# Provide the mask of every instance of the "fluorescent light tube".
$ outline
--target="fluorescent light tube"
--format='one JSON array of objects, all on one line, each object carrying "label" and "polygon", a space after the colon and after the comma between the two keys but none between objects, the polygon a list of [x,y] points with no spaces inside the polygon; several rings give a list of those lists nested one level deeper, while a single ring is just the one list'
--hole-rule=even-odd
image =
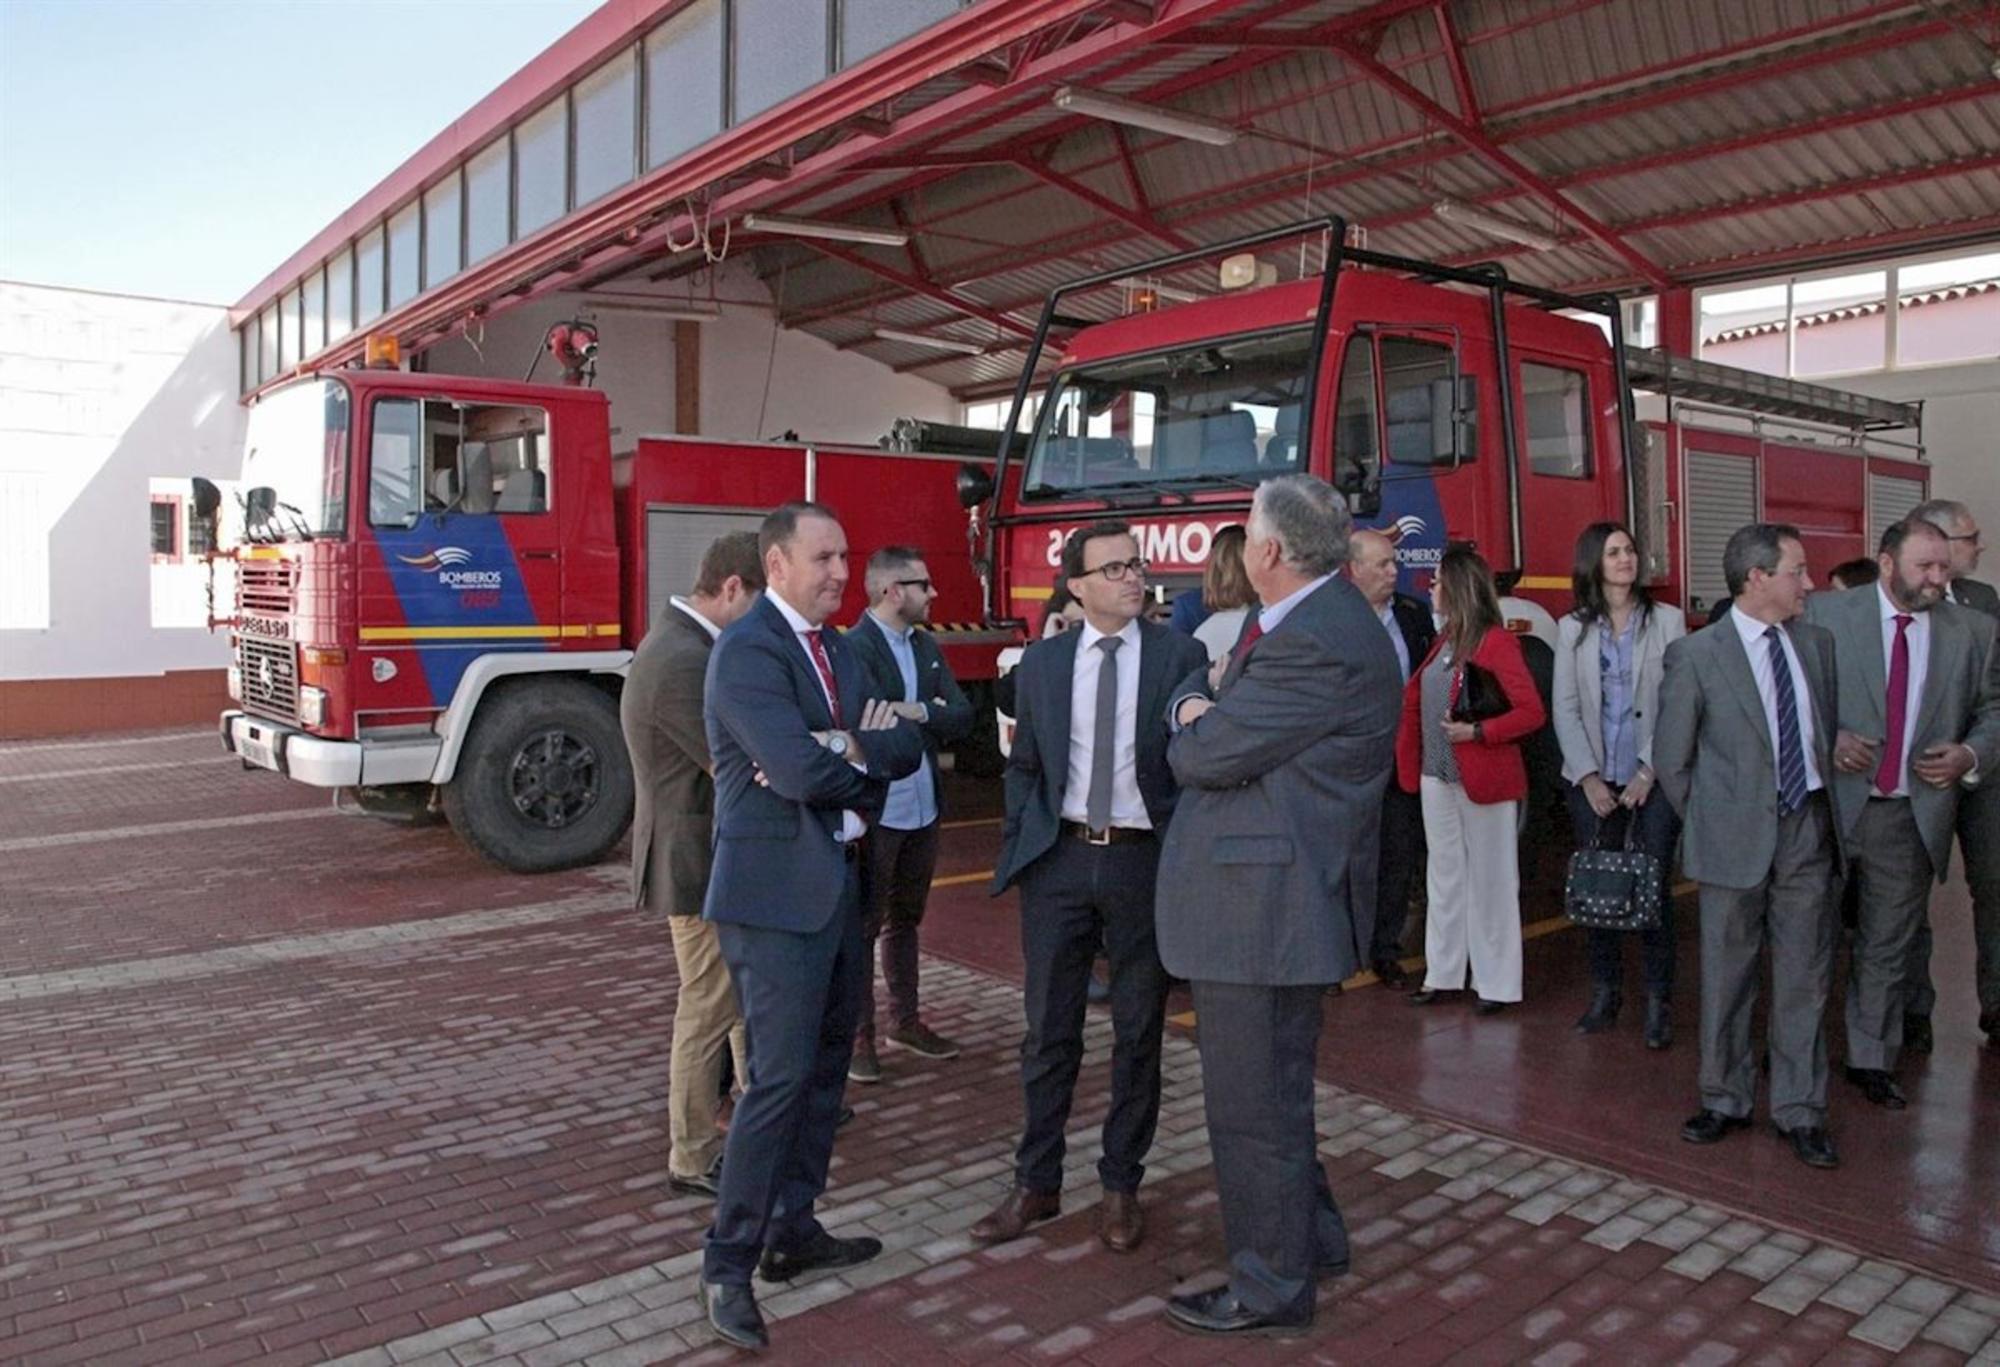
[{"label": "fluorescent light tube", "polygon": [[577,307],[585,311],[619,311],[641,313],[670,320],[704,322],[720,318],[720,306],[710,302],[662,297],[656,299],[639,296],[584,296]]},{"label": "fluorescent light tube", "polygon": [[909,234],[900,230],[872,228],[841,223],[750,212],[739,221],[744,230],[898,248],[908,244]]},{"label": "fluorescent light tube", "polygon": [[1240,136],[1238,130],[1222,122],[1064,85],[1055,91],[1051,101],[1055,107],[1064,111],[1110,121],[1220,147],[1232,145]]},{"label": "fluorescent light tube", "polygon": [[1531,226],[1452,199],[1445,199],[1433,205],[1433,214],[1438,218],[1497,237],[1516,242],[1541,251],[1553,250],[1562,245],[1555,236]]},{"label": "fluorescent light tube", "polygon": [[983,345],[894,329],[877,328],[872,335],[879,340],[900,342],[969,355],[981,355],[987,350]]}]

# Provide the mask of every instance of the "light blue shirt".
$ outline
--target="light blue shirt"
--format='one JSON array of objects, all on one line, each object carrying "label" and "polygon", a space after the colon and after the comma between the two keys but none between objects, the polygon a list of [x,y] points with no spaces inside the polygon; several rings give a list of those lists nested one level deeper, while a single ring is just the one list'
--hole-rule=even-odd
[{"label": "light blue shirt", "polygon": [[1259,614],[1259,621],[1263,635],[1275,631],[1289,613],[1307,596],[1327,583],[1333,576],[1329,574],[1314,579],[1277,603],[1263,607]]},{"label": "light blue shirt", "polygon": [[1633,714],[1635,699],[1634,651],[1639,615],[1636,610],[1629,615],[1624,633],[1615,632],[1608,617],[1599,622],[1598,645],[1601,691],[1601,724],[1605,755],[1601,778],[1608,784],[1621,787],[1636,776],[1639,764],[1637,728]]},{"label": "light blue shirt", "polygon": [[1400,676],[1404,683],[1409,682],[1412,666],[1408,646],[1394,612],[1394,600],[1384,606],[1377,614],[1389,637],[1398,660]]},{"label": "light blue shirt", "polygon": [[[938,820],[936,784],[930,757],[927,752],[917,771],[911,775],[891,782],[884,809],[878,824],[889,829],[906,831],[922,829]],[[922,704],[929,701],[920,695],[911,629],[897,627],[871,612],[875,627],[880,629],[902,678],[905,700]]]}]

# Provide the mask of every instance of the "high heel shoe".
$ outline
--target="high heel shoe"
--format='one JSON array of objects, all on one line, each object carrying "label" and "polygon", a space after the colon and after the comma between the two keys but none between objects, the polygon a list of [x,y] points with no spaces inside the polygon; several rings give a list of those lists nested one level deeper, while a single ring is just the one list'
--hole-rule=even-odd
[{"label": "high heel shoe", "polygon": [[1616,987],[1599,984],[1593,987],[1593,993],[1588,1009],[1577,1021],[1573,1028],[1576,1033],[1588,1035],[1601,1033],[1610,1029],[1614,1026],[1622,1004],[1621,994]]}]

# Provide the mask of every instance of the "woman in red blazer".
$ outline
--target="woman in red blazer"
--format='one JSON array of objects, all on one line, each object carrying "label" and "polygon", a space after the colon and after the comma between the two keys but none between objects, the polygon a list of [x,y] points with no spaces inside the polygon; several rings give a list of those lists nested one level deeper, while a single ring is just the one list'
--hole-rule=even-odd
[{"label": "woman in red blazer", "polygon": [[[1469,966],[1479,1014],[1492,1014],[1521,999],[1522,943],[1518,896],[1518,806],[1527,794],[1526,771],[1519,743],[1546,723],[1545,710],[1515,637],[1505,628],[1490,568],[1470,549],[1453,548],[1441,560],[1432,596],[1441,620],[1438,642],[1407,684],[1397,746],[1398,781],[1405,791],[1421,794],[1427,848],[1426,981],[1410,1000],[1427,1006],[1464,987]],[[1468,661],[1490,672],[1509,705],[1499,715],[1477,722],[1452,720]]]}]

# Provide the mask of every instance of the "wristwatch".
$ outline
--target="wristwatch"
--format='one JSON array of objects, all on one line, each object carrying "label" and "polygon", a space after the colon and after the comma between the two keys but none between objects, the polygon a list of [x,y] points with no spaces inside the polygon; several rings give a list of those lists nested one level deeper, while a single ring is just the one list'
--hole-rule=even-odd
[{"label": "wristwatch", "polygon": [[848,740],[844,733],[834,732],[829,737],[826,743],[829,750],[837,758],[846,758],[849,750]]},{"label": "wristwatch", "polygon": [[1484,739],[1483,726],[1483,721],[1479,720],[1475,720],[1473,724],[1473,740],[1482,744]]}]

